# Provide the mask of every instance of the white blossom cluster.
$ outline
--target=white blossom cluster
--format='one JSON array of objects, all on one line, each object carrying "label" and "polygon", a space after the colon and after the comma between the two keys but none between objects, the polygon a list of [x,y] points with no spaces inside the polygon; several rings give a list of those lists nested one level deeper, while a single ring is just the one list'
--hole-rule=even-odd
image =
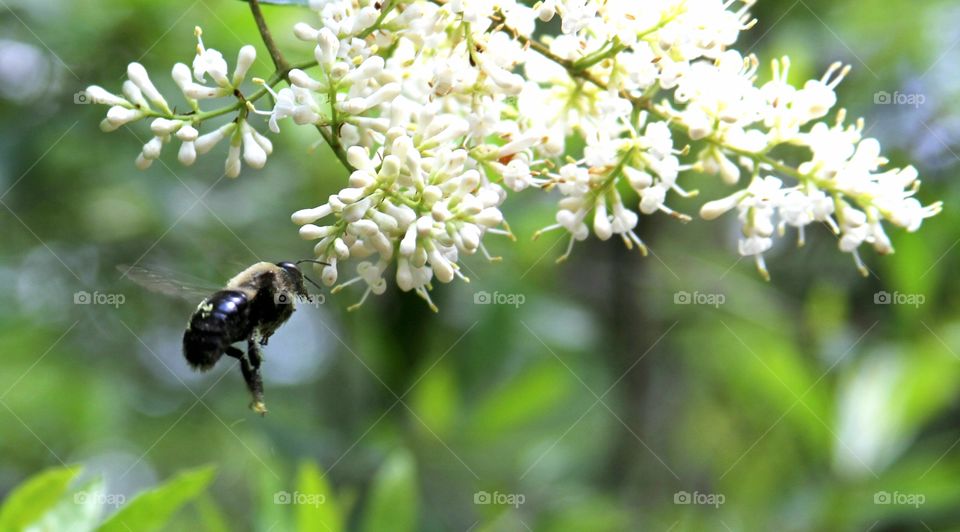
[{"label": "white blossom cluster", "polygon": [[233,74],[229,75],[227,62],[219,51],[204,46],[201,36],[202,32],[198,26],[195,31],[197,42],[197,51],[191,67],[179,62],[172,68],[172,77],[191,109],[190,114],[177,114],[151,80],[145,68],[138,62],[129,63],[127,70],[127,78],[122,87],[122,95],[114,94],[99,86],[89,86],[85,91],[92,102],[111,106],[101,124],[101,130],[111,132],[138,120],[152,118],[150,128],[153,136],[143,147],[136,160],[137,168],[148,169],[160,156],[163,146],[175,138],[180,142],[177,158],[185,166],[192,166],[199,154],[205,154],[224,139],[230,138],[224,174],[229,177],[239,176],[243,162],[254,168],[263,168],[273,149],[272,142],[253,128],[246,120],[249,109],[242,101],[235,105],[236,118],[228,123],[201,135],[198,129],[201,122],[213,115],[200,111],[199,100],[233,97],[239,90],[256,58],[256,49],[250,45],[243,46],[239,52]]},{"label": "white blossom cluster", "polygon": [[[803,243],[805,226],[819,221],[838,233],[840,250],[852,253],[862,270],[858,247],[867,242],[882,254],[892,251],[883,222],[913,231],[941,209],[939,202],[925,207],[914,197],[919,183],[914,168],[886,170],[877,140],[862,137],[862,121],[847,126],[842,109],[834,122],[824,121],[836,104],[835,88],[850,68],[833,64],[822,77],[797,87],[788,83],[789,59],[774,60],[772,80],[758,85],[758,60],[731,49],[740,32],[753,26],[748,0],[544,0],[531,7],[515,0],[310,0],[316,18],[294,25],[294,35],[313,46],[314,62],[285,73],[289,86],[276,91],[266,82],[261,90],[274,98],[273,107],[257,110],[240,96],[237,120],[198,138],[203,112],[176,120],[139,65],[132,63],[123,98],[91,86],[91,96],[112,105],[105,124],[106,130],[151,115],[155,136],[138,159],[147,166],[174,133],[184,144],[180,159],[187,164],[222,138],[231,137],[227,175],[239,173],[240,146],[248,166],[262,167],[271,145],[246,122],[247,111],[268,115],[269,128],[276,133],[284,119],[317,128],[352,172],[348,185],[321,205],[293,214],[304,238],[315,240],[324,282],[334,286],[347,259],[356,259],[356,275],[336,287],[365,284],[364,298],[385,291],[389,274],[403,291],[414,291],[428,301],[432,280],[446,283],[461,275],[460,257],[480,251],[489,257],[481,239],[489,232],[512,236],[499,209],[508,193],[533,188],[560,193],[555,222],[541,231],[561,230],[569,234],[568,256],[575,241],[617,236],[628,246],[646,250],[636,231],[641,215],[667,214],[685,221],[691,218],[667,206],[670,196],[694,196],[677,181],[687,170],[714,174],[737,191],[703,206],[700,216],[709,220],[736,209],[742,228],[739,253],[753,258],[765,277],[764,254],[787,227],[797,228]],[[232,79],[220,54],[199,44],[193,81],[185,64],[174,67],[174,78],[196,111],[196,99],[235,95],[254,56],[245,46]],[[785,146],[804,148],[805,160],[785,162],[779,158]],[[559,18],[560,35],[541,36],[554,18]],[[216,86],[202,85],[207,74]]]},{"label": "white blossom cluster", "polygon": [[[354,146],[348,152],[348,161],[356,169],[349,178],[349,187],[330,197],[327,203],[318,207],[299,211],[293,215],[294,222],[301,224],[300,235],[308,239],[319,239],[314,254],[329,265],[322,268],[322,281],[328,285],[334,284],[338,277],[338,262],[351,258],[365,259],[356,266],[358,276],[337,286],[333,292],[360,281],[367,286],[360,305],[370,293],[382,294],[387,286],[384,275],[392,260],[397,259],[396,283],[404,291],[414,290],[436,310],[426,290],[432,278],[447,283],[458,277],[465,278],[458,269],[459,253],[474,254],[478,249],[486,253],[481,240],[485,232],[509,233],[497,227],[503,225],[503,217],[498,208],[505,197],[505,191],[499,186],[484,179],[478,171],[467,167],[468,153],[463,149],[438,148],[425,157],[414,138],[398,127],[387,131],[384,147],[374,161],[365,148]],[[338,220],[332,225],[318,226],[310,223],[332,215]]]}]

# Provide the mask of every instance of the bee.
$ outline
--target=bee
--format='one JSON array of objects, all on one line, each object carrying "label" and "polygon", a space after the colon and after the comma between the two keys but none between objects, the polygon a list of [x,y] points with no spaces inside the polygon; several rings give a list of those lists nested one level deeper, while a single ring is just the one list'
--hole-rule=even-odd
[{"label": "bee", "polygon": [[[305,287],[305,279],[319,289],[319,285],[304,275],[298,265],[303,262],[325,263],[311,259],[294,262],[259,262],[238,273],[228,281],[225,287],[205,297],[189,320],[182,340],[183,354],[188,364],[195,370],[208,371],[225,355],[239,360],[244,380],[252,397],[251,410],[262,415],[266,414],[263,385],[260,370],[263,359],[261,347],[266,346],[270,338],[294,313],[296,300],[309,300],[310,296]],[[186,286],[172,281],[143,268],[118,266],[119,270],[136,282],[152,290],[170,294],[183,292]],[[233,345],[245,341],[245,351]]]}]

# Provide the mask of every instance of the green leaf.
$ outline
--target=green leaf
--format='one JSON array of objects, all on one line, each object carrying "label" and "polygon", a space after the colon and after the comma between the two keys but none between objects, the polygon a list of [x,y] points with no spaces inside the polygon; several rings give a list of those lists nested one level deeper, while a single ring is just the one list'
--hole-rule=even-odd
[{"label": "green leaf", "polygon": [[332,489],[315,464],[311,462],[302,462],[298,470],[297,491],[292,494],[279,491],[274,497],[275,502],[282,504],[295,504],[297,530],[306,532],[319,531],[339,532],[344,530],[343,518]]},{"label": "green leaf", "polygon": [[214,478],[214,467],[208,466],[179,474],[164,484],[140,494],[108,519],[100,530],[124,532],[131,530],[139,531],[156,529],[166,524],[181,506],[200,495]]},{"label": "green leaf", "polygon": [[267,466],[259,468],[253,473],[257,485],[255,499],[258,503],[256,508],[252,509],[255,518],[250,528],[257,530],[267,530],[274,526],[276,530],[292,530],[293,526],[289,508],[276,502],[276,498],[280,492],[289,489],[289,485],[281,482],[281,477],[274,472],[282,470],[281,465],[267,455],[266,460]]},{"label": "green leaf", "polygon": [[[434,433],[440,436],[449,433],[458,417],[457,413],[458,409],[457,384],[455,376],[448,366],[441,364],[430,370],[414,390],[411,402],[412,407],[423,423]],[[423,428],[419,423],[417,428]]]},{"label": "green leaf", "polygon": [[415,474],[415,466],[413,458],[408,451],[395,451],[386,461],[374,478],[363,519],[362,531],[371,532],[387,530],[398,532],[415,530],[417,522],[418,495]]},{"label": "green leaf", "polygon": [[42,518],[26,529],[27,532],[44,532],[54,530],[61,532],[88,532],[94,530],[100,521],[104,502],[106,501],[105,486],[102,478],[97,478],[83,485],[80,489],[64,494],[56,505],[44,514]]},{"label": "green leaf", "polygon": [[71,482],[80,471],[80,467],[59,467],[46,470],[30,478],[14,489],[0,509],[0,530],[21,530],[40,518],[58,502]]},{"label": "green leaf", "polygon": [[203,524],[203,529],[208,532],[228,532],[230,528],[222,511],[211,496],[204,494],[195,501],[195,506],[198,513]]},{"label": "green leaf", "polygon": [[555,360],[551,359],[541,362],[518,375],[485,398],[475,410],[470,434],[478,438],[489,438],[504,434],[513,429],[539,420],[549,413],[555,411],[558,404],[566,397],[570,390],[570,372]]}]

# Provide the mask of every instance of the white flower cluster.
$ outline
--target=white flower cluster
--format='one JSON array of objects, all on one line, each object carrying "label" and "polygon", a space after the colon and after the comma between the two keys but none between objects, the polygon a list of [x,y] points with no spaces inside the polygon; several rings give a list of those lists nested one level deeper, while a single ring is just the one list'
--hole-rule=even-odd
[{"label": "white flower cluster", "polygon": [[[845,125],[846,112],[840,109],[833,124],[821,121],[837,101],[833,90],[849,69],[833,64],[821,79],[809,81],[799,90],[786,83],[790,63],[787,58],[773,63],[774,79],[760,87],[744,83],[721,98],[714,89],[712,107],[669,112],[679,121],[689,126],[692,138],[708,138],[710,143],[700,154],[698,168],[720,175],[731,184],[738,182],[740,170],[723,152],[732,153],[753,175],[748,187],[725,198],[707,203],[701,210],[702,218],[713,219],[734,208],[738,210],[742,228],[739,250],[742,255],[754,257],[759,270],[768,277],[762,254],[772,247],[775,225],[782,236],[787,226],[799,229],[799,245],[804,243],[804,227],[816,222],[825,224],[838,234],[840,250],[852,254],[859,269],[866,274],[867,270],[858,253],[860,244],[869,243],[881,254],[891,253],[893,249],[882,225],[883,220],[912,232],[917,230],[924,219],[940,212],[941,202],[924,207],[914,196],[919,186],[917,171],[912,167],[879,171],[887,162],[876,139],[862,137],[863,120],[853,125]],[[808,149],[809,158],[792,170],[766,155],[784,144]],[[746,67],[735,75],[734,63],[744,63],[737,52],[726,52],[718,70],[727,62],[727,76],[752,77],[752,67]],[[781,179],[772,175],[778,172],[797,181],[794,187],[784,187]],[[708,86],[720,80],[704,80],[690,91],[708,92]],[[709,116],[706,121],[688,116],[699,113]]]},{"label": "white flower cluster", "polygon": [[[348,147],[346,158],[353,170],[348,186],[321,206],[296,212],[292,219],[301,226],[301,237],[320,240],[315,248],[316,257],[330,265],[322,269],[322,279],[328,286],[337,282],[339,266],[349,258],[364,259],[356,265],[357,276],[337,286],[334,291],[361,281],[366,287],[361,304],[371,292],[379,295],[385,290],[387,269],[396,261],[395,283],[404,291],[415,291],[435,308],[427,293],[433,279],[446,283],[460,276],[459,257],[480,251],[490,258],[481,240],[488,231],[511,236],[499,208],[507,193],[498,183],[500,162],[525,151],[541,138],[529,136],[504,115],[516,112],[507,102],[522,86],[522,78],[510,72],[512,57],[521,55],[520,46],[505,34],[493,41],[491,34],[470,30],[465,14],[424,2],[405,4],[382,18],[375,2],[318,2],[321,26],[295,25],[295,35],[314,44],[319,76],[293,69],[289,77],[291,86],[278,92],[270,120],[272,129],[284,118],[328,129],[337,142]],[[449,39],[446,29],[463,31],[459,39]],[[516,177],[518,181],[531,178],[529,168]],[[312,223],[330,216],[334,220],[322,226]],[[487,144],[488,137],[496,137],[501,143]],[[387,57],[378,53],[381,49],[392,51]]]},{"label": "white flower cluster", "polygon": [[[486,253],[481,240],[486,231],[510,234],[501,228],[503,217],[498,207],[506,196],[502,188],[488,181],[475,169],[467,168],[467,150],[440,148],[425,157],[417,146],[417,139],[406,134],[403,128],[393,128],[387,132],[384,147],[373,160],[365,148],[354,146],[348,152],[348,160],[357,170],[350,176],[349,187],[330,197],[327,203],[318,207],[299,211],[293,215],[293,220],[302,226],[299,233],[306,239],[320,239],[315,248],[315,255],[329,265],[322,268],[322,279],[328,285],[334,284],[338,276],[337,264],[349,258],[364,259],[375,257],[376,261],[364,260],[357,265],[358,276],[337,286],[334,291],[361,281],[367,287],[360,305],[370,293],[382,294],[386,287],[384,275],[393,258],[397,260],[396,283],[404,291],[413,290],[436,309],[426,291],[432,278],[447,283],[462,275],[457,264],[460,253],[473,255],[478,249]],[[318,226],[311,223],[329,216],[337,218],[332,225]]]},{"label": "white flower cluster", "polygon": [[[231,137],[228,176],[239,172],[240,146],[248,166],[261,167],[271,144],[246,123],[247,111],[269,115],[269,128],[276,133],[284,119],[317,128],[352,173],[348,185],[322,205],[293,214],[304,238],[318,240],[314,254],[325,263],[322,280],[333,286],[345,261],[358,258],[357,276],[339,285],[366,284],[364,297],[384,292],[389,268],[395,263],[397,286],[427,299],[433,278],[445,283],[460,275],[460,257],[480,251],[489,257],[481,241],[486,232],[511,235],[499,209],[508,192],[534,188],[558,191],[561,197],[555,223],[542,229],[569,233],[568,257],[574,243],[594,234],[604,241],[616,235],[628,246],[646,250],[636,231],[641,215],[664,213],[685,221],[691,218],[666,206],[671,195],[693,196],[677,182],[686,170],[715,174],[731,187],[747,180],[733,195],[705,204],[700,215],[709,220],[736,208],[742,227],[740,254],[753,257],[766,277],[763,255],[772,246],[775,229],[798,228],[802,244],[804,227],[820,221],[838,232],[841,250],[852,253],[863,270],[857,247],[866,242],[882,253],[892,251],[882,221],[913,231],[941,209],[939,203],[924,208],[914,196],[919,183],[914,168],[886,170],[877,140],[861,138],[862,123],[847,127],[842,109],[835,123],[822,122],[837,102],[834,90],[850,69],[833,64],[823,77],[796,87],[788,83],[789,60],[774,60],[771,81],[757,85],[758,60],[731,49],[740,32],[754,25],[748,10],[755,0],[542,0],[530,8],[516,0],[310,0],[319,22],[295,24],[294,34],[314,47],[314,62],[279,73],[290,85],[275,92],[276,76],[259,91],[274,98],[272,109],[259,111],[236,90],[253,59],[252,50],[242,49],[235,74],[228,79],[222,55],[199,45],[193,73],[201,84],[208,74],[216,87],[193,83],[186,65],[177,65],[173,76],[197,113],[176,118],[138,65],[132,65],[122,99],[92,86],[91,96],[113,105],[105,122],[107,130],[145,116],[155,116],[153,138],[139,159],[148,165],[174,133],[184,142],[180,158],[187,164],[222,138]],[[199,113],[196,99],[234,94],[241,101],[222,112]],[[195,126],[204,118],[237,110],[237,120],[198,138]],[[783,162],[778,148],[788,145],[807,149],[807,160]],[[538,29],[558,17],[562,34],[539,38]]]},{"label": "white flower cluster", "polygon": [[200,111],[199,100],[239,96],[239,89],[256,58],[256,49],[250,45],[241,47],[233,74],[229,76],[227,62],[219,51],[204,46],[201,38],[202,32],[198,26],[195,31],[198,44],[192,68],[179,62],[172,68],[172,76],[192,111],[188,114],[177,114],[152,82],[145,68],[139,62],[130,63],[127,69],[127,78],[122,87],[122,96],[114,94],[99,86],[90,86],[85,90],[91,101],[111,106],[100,128],[107,133],[144,118],[152,118],[151,129],[153,136],[143,147],[136,160],[137,168],[146,169],[160,156],[163,146],[175,137],[180,143],[178,159],[184,166],[192,165],[199,154],[205,154],[221,141],[229,137],[230,144],[225,165],[225,175],[236,178],[241,170],[241,159],[251,167],[262,168],[273,149],[272,142],[253,128],[246,119],[249,110],[242,98],[228,111],[237,111],[236,119],[203,135],[197,130],[201,122],[216,115]]}]

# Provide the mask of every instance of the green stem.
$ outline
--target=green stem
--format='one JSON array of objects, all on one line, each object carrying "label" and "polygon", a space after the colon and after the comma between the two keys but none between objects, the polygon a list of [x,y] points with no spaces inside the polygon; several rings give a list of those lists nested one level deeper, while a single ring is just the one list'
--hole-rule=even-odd
[{"label": "green stem", "polygon": [[381,8],[381,13],[373,24],[358,34],[356,38],[364,39],[381,27],[385,19],[396,3],[394,0],[387,0]]},{"label": "green stem", "polygon": [[[775,170],[802,183],[811,182],[822,188],[830,190],[828,185],[818,181],[815,176],[804,174],[798,170],[763,153],[754,153],[729,146],[716,139],[708,138],[707,141],[728,152],[753,159],[755,162],[767,164]],[[608,90],[608,85],[583,67],[574,62],[559,57],[552,53],[547,46],[540,42],[521,35],[515,35],[522,44],[529,47],[547,59],[565,68],[571,77],[587,81],[601,89]],[[625,91],[620,91],[620,96],[629,101],[637,108],[645,110],[662,120],[666,120],[673,125],[670,117],[653,106],[651,99],[655,91],[650,91],[639,97],[632,95]],[[494,15],[494,21],[502,21],[502,15]],[[662,22],[657,27],[661,27],[673,18]]]},{"label": "green stem", "polygon": [[579,59],[574,62],[573,67],[579,71],[589,68],[607,59],[615,56],[627,48],[627,46],[621,43],[616,39],[607,43],[598,50]]},{"label": "green stem", "polygon": [[[271,81],[278,82],[282,79],[287,79],[291,68],[276,45],[261,12],[259,5],[259,0],[250,0],[251,11],[255,20],[262,39],[269,52],[277,69],[276,73],[271,77]],[[331,80],[330,87],[331,123],[330,131],[325,130],[320,124],[316,126],[317,130],[332,149],[340,162],[345,166],[348,171],[352,171],[353,167],[348,162],[346,153],[341,145],[338,134],[339,124],[335,106],[336,102],[336,90]],[[376,28],[383,17],[383,12],[380,19],[370,28]],[[260,90],[266,92],[266,86]],[[240,104],[246,105],[241,101]]]},{"label": "green stem", "polygon": [[[249,96],[239,94],[237,102],[223,107],[208,111],[183,114],[171,114],[150,110],[146,110],[146,116],[153,117],[160,117],[172,120],[188,121],[198,123],[219,116],[238,111],[245,107],[247,102],[254,102],[267,95],[268,91],[265,87],[261,87]],[[307,69],[317,65],[316,59],[288,66],[285,70],[276,72],[266,81],[265,85],[273,87],[285,80],[290,71],[294,69]]]}]

